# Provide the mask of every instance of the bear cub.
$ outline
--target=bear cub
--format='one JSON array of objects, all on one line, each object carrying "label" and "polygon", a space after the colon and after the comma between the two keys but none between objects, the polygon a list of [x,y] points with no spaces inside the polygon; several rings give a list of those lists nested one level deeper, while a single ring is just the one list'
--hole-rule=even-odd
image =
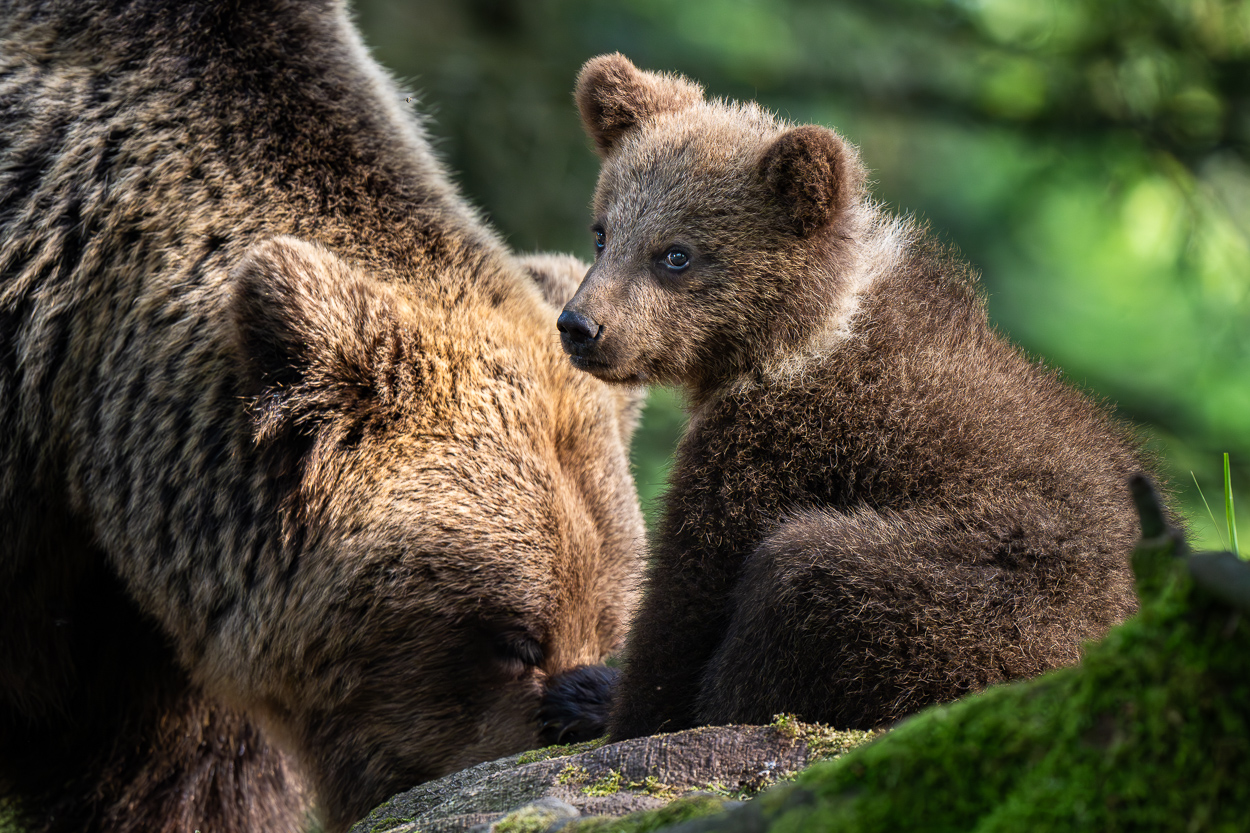
[{"label": "bear cub", "polygon": [[1079,660],[1081,643],[1097,638],[1136,609],[1127,557],[1137,533],[1127,479],[1147,466],[1129,429],[994,332],[969,267],[952,258],[908,220],[890,216],[869,198],[858,151],[830,128],[786,123],[756,105],[704,100],[703,88],[681,77],[640,71],[620,54],[591,59],[578,78],[576,102],[603,163],[593,203],[596,261],[557,321],[572,364],[609,383],[678,385],[686,394],[690,423],[678,449],[641,603],[632,627],[610,729],[616,739],[726,722],[766,722],[781,711],[847,728],[877,726],[998,682],[1034,675]]}]

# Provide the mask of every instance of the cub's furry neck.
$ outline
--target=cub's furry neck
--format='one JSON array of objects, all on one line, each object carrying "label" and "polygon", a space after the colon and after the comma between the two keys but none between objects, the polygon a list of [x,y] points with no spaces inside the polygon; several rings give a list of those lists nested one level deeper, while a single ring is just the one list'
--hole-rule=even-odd
[{"label": "cub's furry neck", "polygon": [[[727,384],[718,386],[718,390],[741,391],[752,387],[800,383],[805,373],[837,350],[854,335],[864,299],[876,284],[899,269],[912,252],[922,234],[910,217],[894,217],[873,201],[865,199],[851,209],[855,216],[847,222],[852,233],[839,252],[838,262],[828,267],[837,272],[835,279],[823,283],[837,288],[823,302],[803,344],[776,344],[771,355],[758,367],[733,379]],[[715,392],[708,395],[696,398],[715,398]]]}]

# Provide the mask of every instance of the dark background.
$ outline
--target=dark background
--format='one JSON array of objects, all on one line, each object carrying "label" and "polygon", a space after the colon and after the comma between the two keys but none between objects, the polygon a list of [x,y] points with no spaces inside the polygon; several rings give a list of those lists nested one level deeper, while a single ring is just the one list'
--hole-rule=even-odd
[{"label": "dark background", "polygon": [[[591,257],[587,205],[598,170],[570,98],[576,71],[590,56],[619,49],[643,68],[681,71],[704,84],[712,96],[757,100],[794,121],[834,125],[860,147],[880,198],[897,211],[914,213],[983,272],[993,320],[1027,351],[1063,368],[1071,382],[1110,400],[1122,416],[1144,427],[1203,546],[1221,541],[1190,479],[1195,472],[1223,530],[1220,453],[1231,452],[1235,493],[1250,505],[1250,3],[1215,0],[717,0],[356,0],[356,14],[370,46],[428,116],[435,144],[465,191],[518,250],[560,250]],[[634,448],[643,502],[653,504],[683,418],[673,392],[655,391]],[[1250,537],[1250,513],[1241,511],[1243,537]]]}]

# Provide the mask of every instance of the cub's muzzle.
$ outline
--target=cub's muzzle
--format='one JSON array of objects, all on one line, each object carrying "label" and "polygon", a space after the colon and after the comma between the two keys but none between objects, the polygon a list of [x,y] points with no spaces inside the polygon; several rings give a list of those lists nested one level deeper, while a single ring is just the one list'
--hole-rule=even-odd
[{"label": "cub's muzzle", "polygon": [[557,321],[557,327],[561,334],[562,343],[566,352],[573,353],[591,346],[598,338],[603,328],[592,319],[573,310],[566,308],[562,312]]}]

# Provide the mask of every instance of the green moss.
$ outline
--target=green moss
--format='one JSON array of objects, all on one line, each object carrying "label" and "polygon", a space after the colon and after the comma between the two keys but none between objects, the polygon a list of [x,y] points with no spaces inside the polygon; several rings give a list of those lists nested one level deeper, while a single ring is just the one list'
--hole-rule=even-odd
[{"label": "green moss", "polygon": [[812,760],[834,759],[857,747],[875,739],[884,733],[880,730],[837,730],[825,724],[800,722],[793,714],[777,714],[770,725],[780,733],[789,738],[806,742]]},{"label": "green moss", "polygon": [[526,806],[504,817],[492,825],[492,833],[541,833],[545,830],[560,817],[558,813],[550,809],[534,806]]},{"label": "green moss", "polygon": [[517,764],[530,764],[560,757],[567,757],[598,748],[607,743],[607,736],[587,741],[573,744],[561,745],[555,745],[527,751],[518,755]]},{"label": "green moss", "polygon": [[671,800],[676,798],[684,792],[682,788],[661,782],[656,776],[648,776],[639,782],[631,782],[628,787],[643,794],[664,800]]},{"label": "green moss", "polygon": [[556,780],[558,784],[574,786],[585,784],[590,778],[589,772],[585,768],[572,764],[568,764],[557,775]]},{"label": "green moss", "polygon": [[711,815],[721,812],[724,806],[724,799],[715,796],[699,795],[674,801],[662,808],[614,818],[602,816],[579,819],[562,828],[562,833],[646,833],[686,821]]},{"label": "green moss", "polygon": [[21,823],[21,816],[18,804],[15,799],[5,796],[0,796],[0,833],[23,833],[24,829]]},{"label": "green moss", "polygon": [[593,797],[599,797],[617,794],[622,789],[622,776],[620,772],[611,769],[608,773],[580,790],[585,795]]},{"label": "green moss", "polygon": [[794,777],[795,773],[791,771],[783,771],[776,773],[769,772],[762,773],[753,780],[740,784],[735,788],[731,788],[718,781],[709,782],[700,788],[689,788],[688,792],[698,791],[737,801],[747,800],[774,786],[780,780]]},{"label": "green moss", "polygon": [[797,739],[800,734],[802,725],[794,715],[785,713],[774,715],[771,726],[781,734],[792,739]]},{"label": "green moss", "polygon": [[929,709],[877,741],[829,763],[812,766],[792,784],[761,796],[753,809],[772,830],[835,829],[842,833],[919,829],[973,831],[1232,831],[1244,829],[1250,806],[1250,626],[1245,617],[1196,587],[1172,537],[1160,537],[1139,545],[1133,561],[1143,602],[1141,613],[1090,648],[1082,664],[1028,682],[995,688],[952,705]]},{"label": "green moss", "polygon": [[[416,817],[388,816],[373,827],[369,828],[369,833],[386,833],[404,825],[415,823]],[[319,833],[320,827],[311,827],[304,833]]]}]

